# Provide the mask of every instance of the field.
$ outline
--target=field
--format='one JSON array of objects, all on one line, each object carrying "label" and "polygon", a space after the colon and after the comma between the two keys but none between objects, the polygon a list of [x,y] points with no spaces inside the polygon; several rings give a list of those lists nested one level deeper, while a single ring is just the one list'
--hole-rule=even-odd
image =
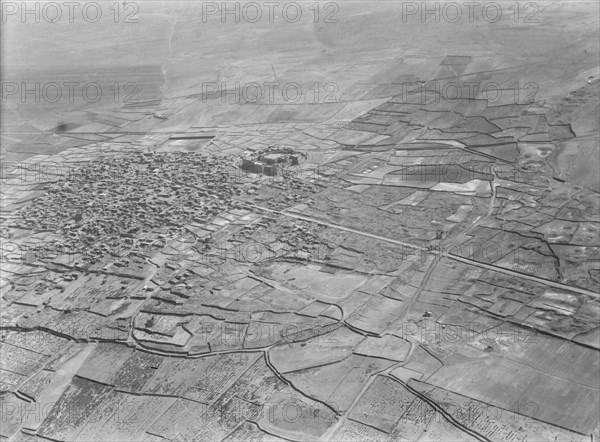
[{"label": "field", "polygon": [[[600,374],[600,188],[599,161],[600,34],[597,3],[540,1],[474,5],[446,2],[198,2],[102,2],[76,6],[73,17],[61,3],[2,2],[1,198],[0,343],[0,439],[10,442],[43,440],[204,441],[465,441],[599,440]],[[88,15],[96,8],[103,10],[96,22]],[[58,6],[63,15],[47,21]]]}]

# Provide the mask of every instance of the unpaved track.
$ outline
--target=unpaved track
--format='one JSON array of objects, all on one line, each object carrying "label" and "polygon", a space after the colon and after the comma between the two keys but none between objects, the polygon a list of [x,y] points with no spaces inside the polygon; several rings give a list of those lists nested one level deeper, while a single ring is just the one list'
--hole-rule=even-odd
[{"label": "unpaved track", "polygon": [[[528,280],[545,285],[549,287],[572,292],[589,296],[593,298],[600,298],[600,294],[583,288],[574,287],[528,274],[489,264],[484,263],[474,260],[438,250],[426,250],[425,252],[452,259],[456,261],[505,274],[511,276]],[[424,251],[422,247],[366,232],[316,219],[286,211],[280,211],[266,208],[261,206],[249,205],[251,207],[269,212],[278,214],[305,221],[353,233],[409,248],[415,250]]]}]

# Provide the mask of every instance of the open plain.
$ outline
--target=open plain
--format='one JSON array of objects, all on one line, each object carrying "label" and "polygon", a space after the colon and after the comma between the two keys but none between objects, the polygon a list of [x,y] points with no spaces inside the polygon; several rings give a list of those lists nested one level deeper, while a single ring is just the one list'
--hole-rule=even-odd
[{"label": "open plain", "polygon": [[600,14],[597,2],[572,1],[496,2],[163,2],[100,2],[100,18],[85,4],[69,17],[66,2],[58,2],[60,20],[45,2],[16,3],[2,1],[1,205],[0,440],[13,441],[475,441],[597,441],[600,435]]}]

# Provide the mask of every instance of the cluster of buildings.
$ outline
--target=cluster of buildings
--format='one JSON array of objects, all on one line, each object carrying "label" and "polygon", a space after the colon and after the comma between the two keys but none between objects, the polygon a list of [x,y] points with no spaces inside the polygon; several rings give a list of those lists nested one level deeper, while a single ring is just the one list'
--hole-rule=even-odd
[{"label": "cluster of buildings", "polygon": [[282,176],[287,166],[297,166],[306,159],[306,154],[302,153],[298,153],[289,148],[283,148],[276,146],[269,146],[264,150],[248,153],[242,158],[242,163],[241,168],[249,173],[262,174],[268,176]]},{"label": "cluster of buildings", "polygon": [[231,198],[237,190],[228,183],[230,165],[214,157],[207,157],[194,152],[188,153],[173,153],[141,153],[127,157],[103,161],[78,169],[67,178],[47,187],[45,193],[36,200],[36,204],[29,205],[20,210],[19,214],[22,227],[34,230],[55,232],[65,238],[66,244],[59,244],[64,249],[77,250],[92,262],[99,260],[104,254],[118,252],[137,246],[149,246],[155,239],[147,238],[152,233],[160,231],[163,238],[173,237],[183,232],[186,224],[208,222],[221,212],[236,204]]},{"label": "cluster of buildings", "polygon": [[[227,160],[214,156],[206,156],[196,152],[139,152],[131,155],[89,163],[74,169],[57,182],[47,185],[35,203],[21,208],[17,213],[16,226],[36,232],[54,232],[61,238],[49,244],[48,256],[68,254],[69,261],[78,258],[90,264],[99,263],[105,256],[122,257],[135,252],[144,253],[150,249],[163,247],[167,240],[187,233],[186,225],[205,226],[213,221],[217,215],[232,209],[250,208],[244,200],[251,204],[255,195],[260,195],[264,185],[275,190],[273,197],[261,202],[272,208],[281,209],[306,201],[325,184],[296,176],[288,166],[298,166],[307,155],[289,149],[272,146],[265,150],[254,153],[241,164],[236,165]],[[289,238],[292,249],[310,252],[307,239],[301,238],[295,233]],[[249,163],[262,165],[262,174],[239,181],[239,172],[248,173],[247,167]],[[266,175],[273,177],[265,182]]]}]

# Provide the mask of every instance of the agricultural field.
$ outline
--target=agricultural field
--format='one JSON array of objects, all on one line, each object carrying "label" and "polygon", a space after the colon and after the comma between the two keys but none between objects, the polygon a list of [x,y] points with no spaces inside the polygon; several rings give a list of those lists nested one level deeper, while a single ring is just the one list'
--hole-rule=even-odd
[{"label": "agricultural field", "polygon": [[[447,2],[123,2],[88,4],[72,16],[63,3],[2,2],[2,56],[0,234],[0,441],[324,441],[595,441],[600,439],[600,68],[600,33],[597,2],[528,2],[474,4]],[[88,14],[95,8],[103,9],[95,23]]]}]

